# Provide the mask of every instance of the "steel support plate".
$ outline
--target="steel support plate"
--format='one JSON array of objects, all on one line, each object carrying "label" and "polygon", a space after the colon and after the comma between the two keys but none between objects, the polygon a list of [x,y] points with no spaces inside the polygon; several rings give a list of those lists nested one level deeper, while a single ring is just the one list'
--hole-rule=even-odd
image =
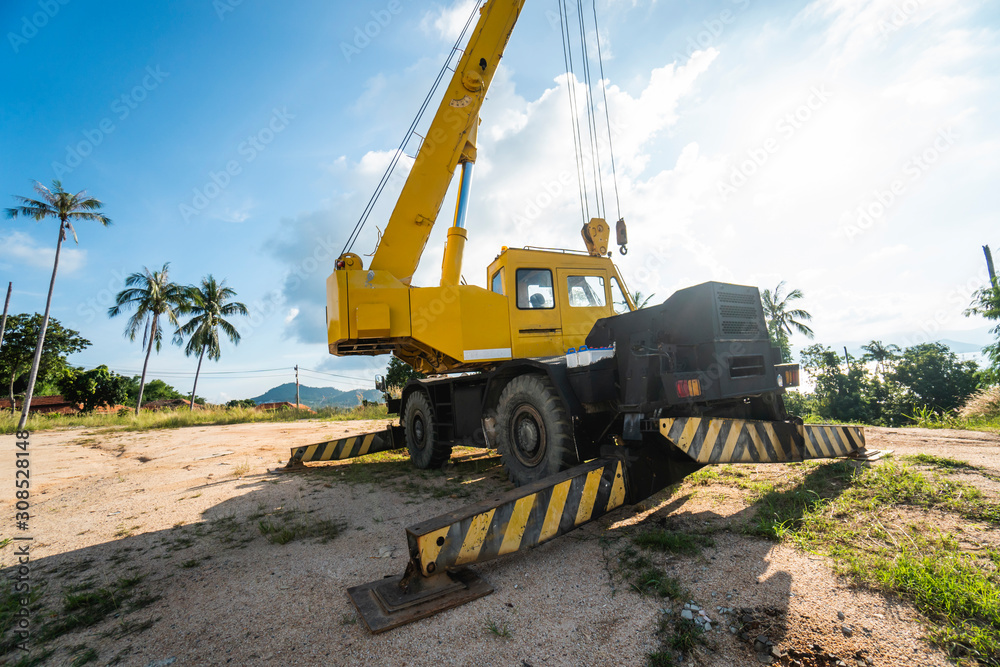
[{"label": "steel support plate", "polygon": [[374,635],[464,604],[494,592],[493,587],[470,569],[462,568],[452,572],[446,572],[427,579],[415,578],[410,592],[404,592],[399,585],[403,575],[390,576],[365,584],[349,588],[347,592],[361,617]]}]

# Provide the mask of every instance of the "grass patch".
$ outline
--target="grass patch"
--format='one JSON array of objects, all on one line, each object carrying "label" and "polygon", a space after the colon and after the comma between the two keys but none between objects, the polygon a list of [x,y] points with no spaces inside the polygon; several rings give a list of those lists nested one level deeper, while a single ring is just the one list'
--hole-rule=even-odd
[{"label": "grass patch", "polygon": [[43,664],[54,654],[54,650],[46,648],[36,650],[32,649],[27,654],[22,656],[16,663],[13,663],[13,667],[35,667]]},{"label": "grass patch", "polygon": [[686,653],[690,651],[702,641],[702,636],[705,631],[692,620],[681,618],[674,623],[673,632],[667,639],[667,645],[671,648],[682,653]]},{"label": "grass patch", "polygon": [[97,661],[98,657],[98,653],[95,649],[82,645],[71,648],[71,652],[73,656],[72,662],[70,663],[71,667],[81,667],[84,665]]},{"label": "grass patch", "polygon": [[513,636],[513,632],[505,621],[496,621],[488,617],[485,621],[485,629],[492,635],[499,638],[509,638]]},{"label": "grass patch", "polygon": [[846,461],[834,461],[813,467],[797,482],[785,488],[771,484],[756,490],[751,489],[751,500],[755,502],[756,512],[749,525],[743,527],[743,533],[771,539],[781,539],[787,535],[789,530],[799,526],[807,513],[842,491],[851,480],[854,469],[853,463]]},{"label": "grass patch", "polygon": [[639,547],[657,551],[687,555],[694,555],[698,553],[705,547],[715,546],[714,540],[704,535],[696,535],[666,530],[654,530],[639,534],[633,540]]},{"label": "grass patch", "polygon": [[39,641],[44,642],[78,630],[93,626],[103,621],[111,614],[122,611],[139,592],[136,587],[145,579],[143,575],[121,578],[109,586],[100,588],[93,588],[90,582],[68,587],[64,591],[61,611],[54,618],[42,626],[37,636]]},{"label": "grass patch", "polygon": [[675,655],[679,656],[682,663],[685,655],[692,651],[698,645],[704,643],[703,638],[704,630],[692,620],[681,618],[671,619],[671,615],[665,614],[660,621],[660,625],[658,633],[662,643],[660,650],[647,654],[647,662],[650,666],[659,667],[674,667],[675,663]]},{"label": "grass patch", "polygon": [[618,571],[629,584],[631,588],[641,595],[652,595],[672,600],[681,600],[688,596],[687,592],[676,578],[670,576],[664,571],[656,566],[644,555],[631,546],[627,546],[618,553]]},{"label": "grass patch", "polygon": [[960,472],[981,473],[984,468],[960,460],[928,454],[919,454],[915,455],[908,455],[901,457],[903,461],[914,464],[928,466],[947,472]]},{"label": "grass patch", "polygon": [[284,545],[296,539],[316,539],[323,543],[329,542],[340,534],[346,528],[342,522],[324,519],[317,519],[287,510],[279,510],[267,515],[258,521],[258,527],[260,532],[269,543]]},{"label": "grass patch", "polygon": [[[388,417],[385,404],[378,404],[351,408],[324,408],[315,413],[302,410],[287,409],[268,411],[258,411],[254,409],[216,407],[192,411],[188,409],[156,411],[142,411],[136,416],[133,411],[123,414],[83,414],[69,415],[47,414],[31,414],[26,427],[31,432],[64,428],[108,428],[121,431],[141,431],[205,425],[219,425],[260,422],[290,422],[305,419],[319,419],[325,421],[335,421],[381,419]],[[19,416],[4,412],[0,417],[0,434],[8,435],[15,432]]]},{"label": "grass patch", "polygon": [[251,471],[251,466],[247,458],[244,462],[236,466],[230,474],[234,477],[241,478],[247,475]]},{"label": "grass patch", "polygon": [[20,611],[26,606],[35,617],[40,608],[39,599],[42,593],[43,587],[34,585],[27,594],[25,601],[27,605],[21,605],[23,593],[14,593],[10,581],[4,580],[0,590],[0,656],[16,650],[17,639],[12,633]]},{"label": "grass patch", "polygon": [[[902,596],[934,623],[927,637],[961,664],[1000,665],[1000,553],[993,549],[963,551],[956,537],[934,526],[950,522],[977,521],[998,522],[1000,508],[974,487],[932,472],[925,472],[892,458],[873,466],[842,461],[817,465],[797,483],[765,495],[758,500],[757,517],[748,532],[791,541],[808,551],[833,557],[838,571],[875,590]],[[967,464],[952,459],[924,456],[914,462],[948,471],[963,470]],[[941,520],[907,522],[904,512],[937,512]]]},{"label": "grass patch", "polygon": [[661,650],[647,654],[647,663],[649,667],[675,667],[676,664],[673,659],[672,655],[668,652]]},{"label": "grass patch", "polygon": [[130,619],[124,619],[113,628],[103,633],[102,636],[112,638],[121,638],[126,636],[143,632],[151,628],[159,618],[150,618],[143,621],[134,621]]}]

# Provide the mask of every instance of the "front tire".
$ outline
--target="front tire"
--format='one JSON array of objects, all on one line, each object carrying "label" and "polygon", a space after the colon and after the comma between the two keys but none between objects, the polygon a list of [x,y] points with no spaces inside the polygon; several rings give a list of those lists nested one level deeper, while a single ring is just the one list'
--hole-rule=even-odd
[{"label": "front tire", "polygon": [[577,462],[569,414],[561,398],[548,378],[536,375],[524,375],[515,378],[505,387],[499,399],[497,422],[497,449],[512,482],[517,486],[529,484],[571,467]]},{"label": "front tire", "polygon": [[403,415],[403,423],[406,443],[411,459],[416,467],[422,469],[440,468],[451,456],[452,447],[439,441],[436,434],[436,424],[432,407],[429,399],[423,391],[416,391],[408,397]]}]

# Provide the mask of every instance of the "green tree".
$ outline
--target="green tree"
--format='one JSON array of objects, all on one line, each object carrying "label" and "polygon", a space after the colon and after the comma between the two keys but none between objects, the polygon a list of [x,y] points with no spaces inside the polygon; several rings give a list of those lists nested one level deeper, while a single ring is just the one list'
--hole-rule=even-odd
[{"label": "green tree", "polygon": [[793,289],[785,295],[781,295],[786,283],[782,280],[773,291],[765,289],[762,294],[762,299],[767,327],[772,344],[780,349],[783,363],[792,361],[789,337],[795,330],[810,339],[814,338],[814,331],[803,322],[812,320],[811,314],[800,308],[792,308],[792,303],[805,297],[800,289]]},{"label": "green tree", "polygon": [[[147,404],[152,401],[182,399],[186,397],[172,386],[160,379],[154,379],[145,383],[143,390],[143,401]],[[134,376],[128,379],[127,396],[125,403],[133,407],[136,405],[138,400],[140,387],[140,376]]]},{"label": "green tree", "polygon": [[[125,336],[133,342],[139,332],[143,331],[143,344],[146,350],[136,405],[136,415],[141,408],[148,364],[154,345],[158,352],[161,348],[163,335],[160,320],[161,316],[175,326],[179,325],[177,315],[186,308],[188,291],[183,287],[169,281],[169,262],[164,264],[161,270],[152,272],[147,268],[128,276],[125,282],[126,288],[116,295],[115,304],[109,310],[109,317],[114,317],[128,310],[136,310],[126,323]],[[175,341],[179,341],[175,333]]]},{"label": "green tree", "polygon": [[236,408],[238,407],[251,409],[256,407],[256,402],[251,399],[235,399],[228,401],[225,405],[225,407],[230,408]]},{"label": "green tree", "polygon": [[816,384],[812,408],[819,417],[833,420],[870,423],[873,419],[870,401],[867,396],[869,387],[867,375],[862,366],[845,364],[846,372],[841,369],[841,361],[835,350],[817,343],[804,349],[801,353],[802,366],[814,379]]},{"label": "green tree", "polygon": [[70,402],[83,404],[82,412],[92,412],[96,407],[104,405],[112,406],[125,402],[128,392],[129,378],[110,371],[106,366],[102,365],[86,372],[82,368],[76,369],[66,369],[57,384],[63,397]]},{"label": "green tree", "polygon": [[[13,412],[15,411],[15,389],[18,383],[31,369],[40,330],[43,320],[43,315],[36,313],[32,315],[24,314],[15,314],[8,317],[6,333],[3,346],[0,350],[0,377],[6,381]],[[40,389],[58,378],[67,366],[66,356],[91,346],[91,342],[81,337],[77,331],[63,327],[56,318],[50,318],[42,352],[38,362],[37,376]]]},{"label": "green tree", "polygon": [[423,379],[425,375],[415,370],[405,362],[394,356],[390,358],[385,378],[386,386],[393,387],[402,388],[412,379]]},{"label": "green tree", "polygon": [[60,220],[54,262],[43,315],[30,372],[18,430],[23,430],[29,414],[31,400],[40,368],[55,281],[58,269],[61,246],[68,232],[73,234],[74,241],[78,243],[77,235],[72,222],[76,220],[90,220],[106,226],[111,225],[111,220],[103,214],[98,212],[103,207],[103,203],[94,198],[87,196],[84,190],[73,195],[63,190],[61,182],[54,179],[51,190],[36,181],[33,189],[42,197],[37,200],[16,196],[17,206],[6,209],[7,218],[30,217],[38,221],[51,217]]},{"label": "green tree", "polygon": [[[991,321],[1000,321],[1000,287],[992,285],[981,288],[974,293],[972,305],[965,313],[966,316],[979,315]],[[996,337],[995,342],[985,347],[984,350],[991,365],[981,373],[985,383],[992,385],[1000,384],[1000,323],[989,331]]]},{"label": "green tree", "polygon": [[230,300],[236,296],[236,291],[226,285],[224,281],[219,284],[211,274],[202,279],[200,287],[189,288],[186,312],[193,313],[193,317],[179,329],[178,333],[189,338],[184,350],[186,355],[198,354],[198,363],[191,395],[191,409],[193,410],[196,388],[202,362],[206,354],[210,360],[218,361],[221,357],[219,330],[235,345],[239,344],[241,337],[234,325],[224,318],[238,316],[248,316],[248,310],[243,303]]},{"label": "green tree", "polygon": [[873,361],[876,363],[876,374],[880,377],[884,377],[891,369],[894,363],[899,357],[900,349],[897,345],[893,344],[884,345],[881,341],[873,340],[868,344],[861,347],[866,351],[861,360],[866,362]]},{"label": "green tree", "polygon": [[977,365],[972,361],[963,362],[945,345],[935,342],[913,346],[904,351],[894,370],[886,377],[900,385],[907,391],[904,399],[910,415],[916,408],[927,407],[939,412],[950,412],[961,406],[977,389]]}]

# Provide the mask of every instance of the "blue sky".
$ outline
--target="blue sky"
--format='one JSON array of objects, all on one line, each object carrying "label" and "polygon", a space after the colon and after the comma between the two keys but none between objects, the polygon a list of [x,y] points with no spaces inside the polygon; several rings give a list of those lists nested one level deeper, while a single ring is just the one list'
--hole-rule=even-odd
[{"label": "blue sky", "polygon": [[[70,361],[133,372],[142,366],[142,349],[122,338],[124,320],[104,315],[126,274],[170,261],[173,280],[192,284],[208,273],[227,280],[253,312],[240,347],[224,349],[222,362],[207,364],[198,392],[213,400],[247,397],[291,378],[292,365],[345,377],[303,373],[304,384],[365,387],[387,359],[337,359],[326,353],[323,325],[325,277],[474,3],[408,0],[341,3],[198,0],[158,3],[14,0],[0,6],[0,80],[6,93],[0,108],[0,198],[31,194],[31,182],[56,179],[105,201],[112,228],[79,225],[80,245],[66,245],[51,314],[95,343]],[[623,214],[628,219],[632,252],[618,264],[631,287],[664,298],[676,289],[710,279],[772,287],[782,279],[804,291],[818,341],[832,344],[878,338],[903,345],[941,338],[987,343],[987,322],[962,316],[970,295],[984,280],[983,243],[997,248],[1000,10],[996,3],[953,0],[818,0],[812,2],[596,0]],[[483,110],[464,274],[470,282],[484,284],[486,266],[502,245],[581,247],[570,116],[555,0],[527,1]],[[13,312],[42,311],[57,231],[52,221],[1,220],[0,281],[14,281]],[[188,390],[196,362],[171,345],[151,361],[151,375]],[[439,223],[427,248],[415,283],[436,284],[446,223]],[[400,184],[397,179],[356,246],[369,253]]]}]

